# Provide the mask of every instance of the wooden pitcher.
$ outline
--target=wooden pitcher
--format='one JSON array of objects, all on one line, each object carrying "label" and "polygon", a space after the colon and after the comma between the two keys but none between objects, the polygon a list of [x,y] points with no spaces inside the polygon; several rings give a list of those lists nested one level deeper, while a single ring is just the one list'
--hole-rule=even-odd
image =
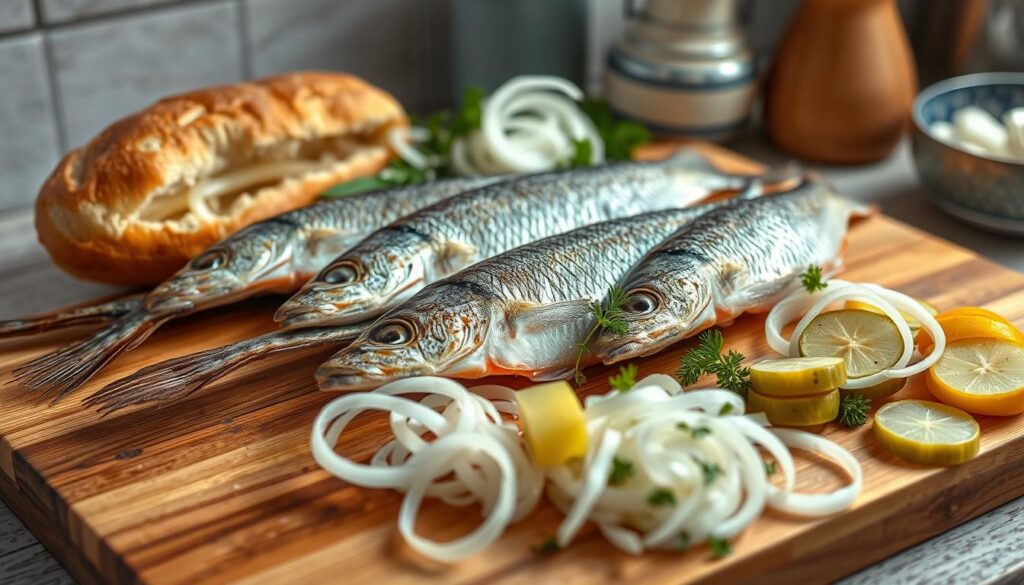
[{"label": "wooden pitcher", "polygon": [[895,0],[804,0],[776,56],[767,91],[765,123],[767,134],[780,147],[804,158],[833,163],[865,163],[885,157],[896,144],[909,123],[912,102],[917,90],[916,72],[911,50]]}]

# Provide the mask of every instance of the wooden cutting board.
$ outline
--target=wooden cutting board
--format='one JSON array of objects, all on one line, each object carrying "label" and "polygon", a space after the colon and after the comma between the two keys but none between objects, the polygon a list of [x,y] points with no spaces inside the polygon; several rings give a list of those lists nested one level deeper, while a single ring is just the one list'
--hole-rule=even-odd
[{"label": "wooden cutting board", "polygon": [[[864,467],[865,488],[853,511],[812,522],[767,513],[735,541],[733,555],[715,561],[704,546],[684,553],[653,553],[637,559],[616,551],[589,526],[569,549],[542,557],[530,550],[554,532],[561,515],[546,503],[484,553],[452,568],[415,559],[397,536],[395,525],[400,496],[393,492],[352,487],[320,470],[308,452],[310,425],[320,408],[335,396],[317,391],[310,374],[330,351],[275,357],[247,368],[183,402],[100,417],[79,407],[81,398],[106,383],[153,362],[271,330],[276,299],[261,298],[166,325],[141,347],[121,357],[83,391],[51,408],[12,385],[0,386],[0,495],[80,582],[90,583],[309,582],[389,583],[422,581],[495,582],[819,582],[842,576],[1024,494],[1024,419],[982,417],[982,453],[970,463],[950,468],[925,468],[902,463],[878,447],[868,426],[853,431],[830,425],[823,433],[853,451]],[[943,310],[958,305],[983,305],[1024,323],[1024,276],[885,217],[874,217],[852,227],[845,279],[877,282],[930,301]],[[441,538],[466,532],[479,520],[476,510],[427,505],[420,523],[422,532]],[[746,316],[725,330],[727,345],[753,358],[769,357],[760,316]],[[11,367],[74,337],[64,334],[2,345],[0,376],[5,380]],[[356,425],[342,450],[364,460],[385,437],[382,417]],[[843,480],[839,472],[815,461],[800,461],[800,489],[813,490],[837,486]],[[641,374],[675,371],[679,355],[691,345],[685,342],[640,363]],[[706,147],[723,168],[754,170],[758,165],[719,148]],[[604,392],[611,368],[594,368],[584,392]],[[897,397],[928,397],[920,376]],[[523,385],[521,379],[497,381]]]}]

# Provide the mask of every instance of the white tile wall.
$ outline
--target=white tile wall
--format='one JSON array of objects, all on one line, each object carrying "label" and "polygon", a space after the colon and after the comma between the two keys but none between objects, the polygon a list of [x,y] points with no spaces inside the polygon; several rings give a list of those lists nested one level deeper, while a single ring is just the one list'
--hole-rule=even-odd
[{"label": "white tile wall", "polygon": [[0,91],[0,210],[32,203],[42,182],[51,170],[60,153],[47,78],[43,41],[39,32],[0,40],[0,79],[4,88]]},{"label": "white tile wall", "polygon": [[318,69],[347,71],[357,74],[395,94],[409,109],[436,106],[448,88],[446,79],[435,67],[447,61],[437,40],[445,34],[443,20],[435,15],[444,13],[443,4],[435,0],[345,0],[243,0],[246,4],[248,43],[254,76],[260,76],[291,69]]},{"label": "white tile wall", "polygon": [[32,0],[0,0],[0,33],[9,32],[31,28],[34,24],[34,15],[32,5]]},{"label": "white tile wall", "polygon": [[237,8],[232,1],[186,5],[180,9],[127,16],[101,22],[77,25],[53,31],[51,37],[57,86],[64,114],[65,132],[68,146],[80,146],[112,121],[138,110],[161,97],[202,86],[237,81],[242,77],[242,59]]},{"label": "white tile wall", "polygon": [[59,23],[116,11],[172,2],[177,0],[39,0],[42,13],[41,18],[45,23]]}]

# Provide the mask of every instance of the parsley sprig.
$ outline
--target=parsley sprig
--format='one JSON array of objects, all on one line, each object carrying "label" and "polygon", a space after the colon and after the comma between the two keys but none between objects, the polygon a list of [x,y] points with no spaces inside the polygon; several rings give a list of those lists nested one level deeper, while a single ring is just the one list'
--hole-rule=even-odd
[{"label": "parsley sprig", "polygon": [[745,356],[731,349],[723,355],[724,337],[719,329],[705,331],[699,335],[697,347],[686,352],[682,357],[677,376],[684,386],[692,385],[704,374],[715,374],[718,386],[731,390],[745,397],[751,386],[749,368],[742,365]]},{"label": "parsley sprig", "polygon": [[601,302],[591,302],[591,312],[595,319],[595,323],[588,332],[583,341],[578,344],[578,350],[573,375],[575,385],[580,386],[587,381],[581,370],[581,363],[584,355],[590,351],[589,344],[598,333],[605,331],[609,331],[617,335],[624,335],[627,330],[627,325],[623,317],[623,307],[626,301],[626,294],[619,286],[612,286],[605,297]]},{"label": "parsley sprig", "polygon": [[809,265],[806,271],[800,275],[801,283],[807,291],[812,293],[827,288],[828,284],[823,278],[821,266]]},{"label": "parsley sprig", "polygon": [[864,396],[857,394],[850,394],[841,399],[839,407],[839,415],[837,419],[840,424],[849,427],[859,427],[867,422],[871,404],[870,400]]}]

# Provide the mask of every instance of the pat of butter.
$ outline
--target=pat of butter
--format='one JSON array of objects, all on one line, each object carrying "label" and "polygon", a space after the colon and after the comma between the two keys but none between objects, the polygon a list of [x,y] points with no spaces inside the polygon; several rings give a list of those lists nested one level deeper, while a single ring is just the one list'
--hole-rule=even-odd
[{"label": "pat of butter", "polygon": [[551,467],[561,465],[573,458],[583,458],[587,452],[588,438],[582,406],[575,392],[567,382],[559,381],[534,386],[517,392],[516,397],[519,408],[519,422],[535,462],[542,467]]}]

